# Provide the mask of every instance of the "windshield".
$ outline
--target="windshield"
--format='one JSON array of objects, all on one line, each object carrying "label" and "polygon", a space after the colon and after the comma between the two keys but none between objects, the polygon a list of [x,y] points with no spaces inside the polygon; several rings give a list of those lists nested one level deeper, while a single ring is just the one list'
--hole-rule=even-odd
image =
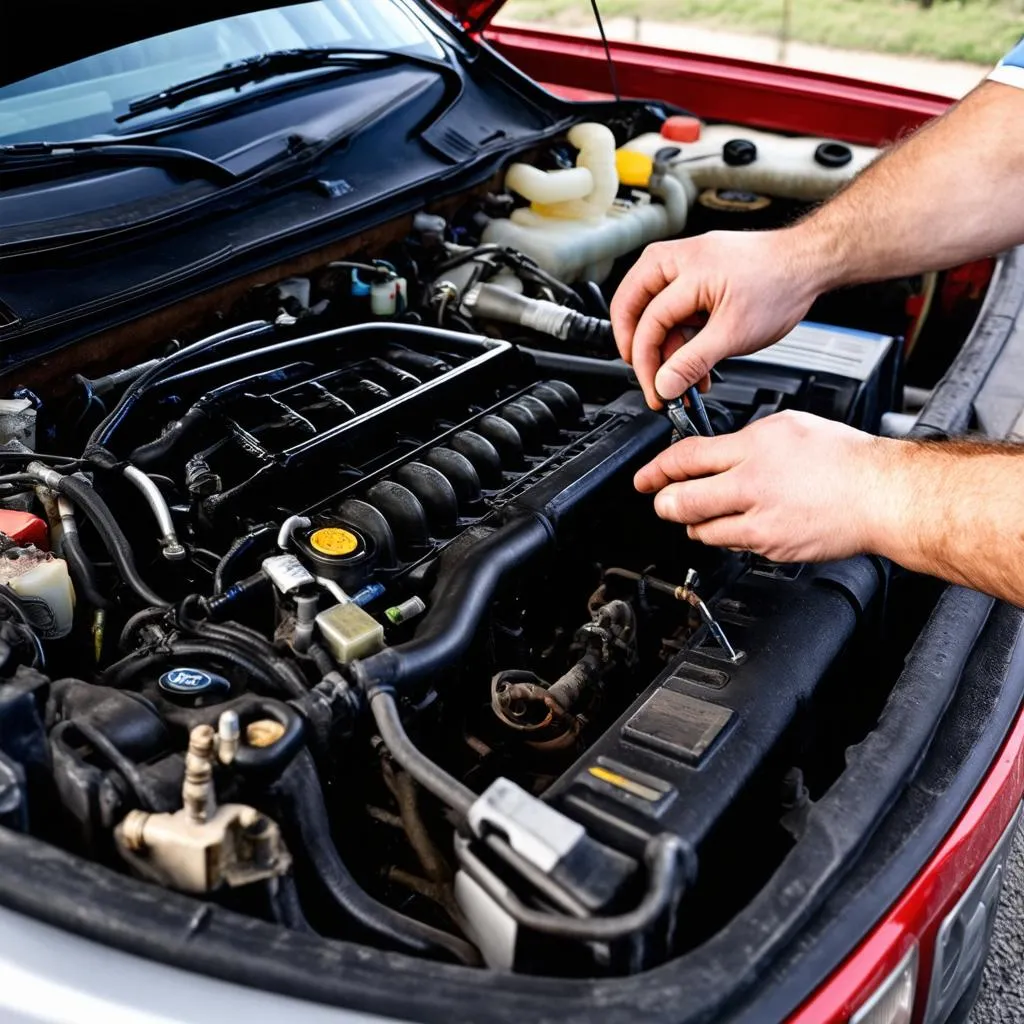
[{"label": "windshield", "polygon": [[[445,54],[424,23],[398,0],[318,0],[216,20],[121,46],[0,88],[0,144],[41,140],[56,142],[118,132],[116,118],[127,111],[131,101],[159,92],[177,83],[213,72],[228,64],[274,50],[336,46],[343,49],[400,50],[440,59]],[[224,100],[222,91],[183,102],[175,112],[189,111]],[[148,118],[133,119],[130,129],[135,132]],[[242,87],[242,93],[265,87],[265,83]],[[166,112],[158,112],[149,118],[167,117]]]}]

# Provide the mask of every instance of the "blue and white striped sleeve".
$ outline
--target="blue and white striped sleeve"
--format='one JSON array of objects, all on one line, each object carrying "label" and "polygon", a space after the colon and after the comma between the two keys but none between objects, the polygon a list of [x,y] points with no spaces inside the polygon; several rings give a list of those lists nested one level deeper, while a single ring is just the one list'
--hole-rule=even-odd
[{"label": "blue and white striped sleeve", "polygon": [[989,75],[988,79],[1024,89],[1024,38],[1019,44],[1009,53]]}]

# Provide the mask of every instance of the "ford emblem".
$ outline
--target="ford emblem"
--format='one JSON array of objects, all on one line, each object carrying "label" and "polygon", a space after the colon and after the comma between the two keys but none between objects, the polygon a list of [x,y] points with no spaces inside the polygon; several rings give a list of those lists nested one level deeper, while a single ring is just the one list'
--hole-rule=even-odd
[{"label": "ford emblem", "polygon": [[214,689],[229,690],[230,686],[227,680],[218,675],[194,668],[188,667],[176,667],[167,671],[160,676],[158,682],[161,689],[174,694],[199,694]]}]

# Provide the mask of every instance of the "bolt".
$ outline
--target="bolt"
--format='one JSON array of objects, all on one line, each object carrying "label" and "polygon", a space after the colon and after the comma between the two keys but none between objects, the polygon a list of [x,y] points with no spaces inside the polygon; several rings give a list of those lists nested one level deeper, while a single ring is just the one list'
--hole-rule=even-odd
[{"label": "bolt", "polygon": [[218,757],[221,763],[227,765],[232,763],[239,748],[241,734],[239,717],[236,711],[230,709],[221,713],[218,722],[217,751]]},{"label": "bolt", "polygon": [[170,561],[179,561],[184,559],[187,553],[185,547],[175,538],[167,540],[163,548],[163,557]]}]

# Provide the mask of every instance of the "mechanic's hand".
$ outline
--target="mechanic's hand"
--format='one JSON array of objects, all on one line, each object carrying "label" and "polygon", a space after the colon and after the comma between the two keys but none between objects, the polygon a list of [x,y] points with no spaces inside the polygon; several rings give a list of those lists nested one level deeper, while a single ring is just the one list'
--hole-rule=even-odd
[{"label": "mechanic's hand", "polygon": [[[611,303],[611,321],[621,358],[632,364],[650,407],[660,409],[661,399],[677,398],[688,387],[703,381],[713,365],[726,356],[748,354],[781,338],[802,319],[816,296],[814,269],[800,252],[799,233],[787,229],[761,232],[711,232],[698,237],[649,245],[621,283]],[[709,316],[706,324],[690,341],[679,326],[705,312]]]},{"label": "mechanic's hand", "polygon": [[785,412],[762,419],[732,435],[686,438],[667,449],[635,475],[638,491],[655,494],[655,510],[660,517],[687,524],[689,537],[707,544],[754,552],[779,562],[822,561],[880,549],[883,529],[902,511],[890,508],[902,492],[886,482],[890,472],[903,458],[904,443],[875,437],[848,426],[803,413]]}]

